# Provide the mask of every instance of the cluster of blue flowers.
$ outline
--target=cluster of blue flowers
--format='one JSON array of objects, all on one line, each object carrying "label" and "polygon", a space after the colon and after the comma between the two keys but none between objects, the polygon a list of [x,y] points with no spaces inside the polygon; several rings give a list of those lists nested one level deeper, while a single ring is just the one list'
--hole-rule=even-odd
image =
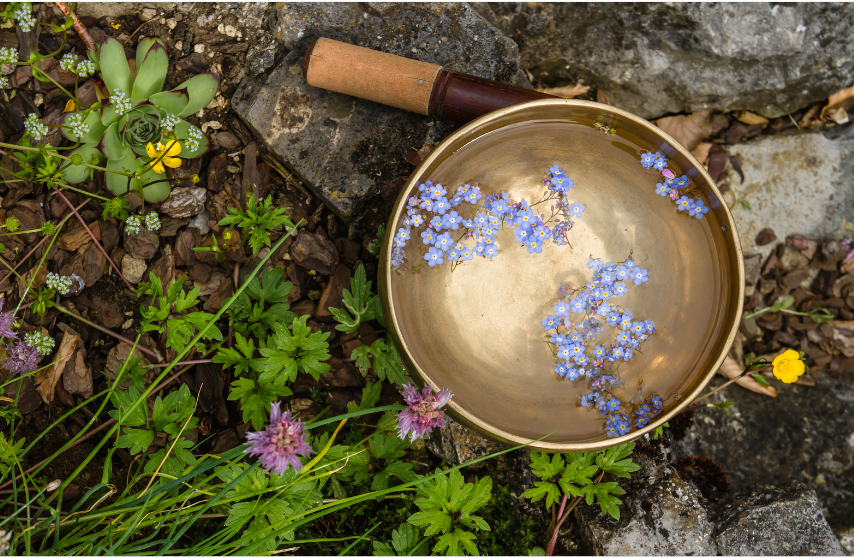
[{"label": "cluster of blue flowers", "polygon": [[[554,201],[552,215],[545,219],[535,213],[530,204],[524,200],[515,203],[506,191],[484,196],[478,186],[466,184],[458,187],[455,193],[449,197],[449,192],[441,185],[428,180],[419,186],[419,195],[410,197],[407,206],[407,212],[395,236],[391,264],[396,269],[403,265],[406,258],[406,245],[413,235],[413,230],[425,226],[420,236],[427,250],[423,257],[430,267],[449,262],[455,265],[480,256],[492,259],[498,254],[497,234],[506,225],[512,228],[516,241],[526,247],[529,253],[541,253],[543,244],[550,239],[559,246],[568,244],[567,234],[573,225],[572,218],[580,218],[586,206],[569,202],[567,192],[574,184],[563,169],[555,164],[544,180],[547,190],[535,205],[548,201]],[[464,202],[474,207],[468,216],[461,215],[458,211]],[[475,207],[483,199],[483,207]]]},{"label": "cluster of blue flowers", "polygon": [[[587,267],[593,271],[593,278],[587,285],[568,294],[562,286],[559,293],[561,299],[553,308],[554,312],[541,321],[558,360],[555,371],[560,376],[573,381],[585,378],[590,381],[590,394],[581,397],[581,406],[595,408],[606,417],[605,429],[609,437],[621,436],[631,431],[633,425],[639,429],[649,423],[652,415],[662,409],[659,397],[640,403],[632,413],[613,393],[613,386],[620,385],[620,379],[615,375],[619,361],[628,362],[656,329],[653,320],[636,320],[631,312],[614,304],[614,297],[622,298],[628,291],[627,285],[631,281],[638,286],[648,281],[648,270],[642,269],[630,258],[618,266],[590,257]],[[611,344],[596,344],[595,340],[604,330],[604,323],[618,330]],[[580,314],[583,318],[576,323],[570,314]]]},{"label": "cluster of blue flowers", "polygon": [[[646,152],[641,155],[641,164],[647,169],[654,169],[660,171],[663,177],[663,181],[656,184],[656,193],[664,197],[668,197],[675,202],[679,211],[687,211],[690,216],[702,219],[704,214],[708,213],[709,209],[699,197],[692,198],[688,195],[692,192],[687,190],[691,183],[686,175],[677,178],[673,172],[667,166],[667,159],[659,152],[654,153]],[[686,189],[685,194],[680,193],[680,189]]]}]

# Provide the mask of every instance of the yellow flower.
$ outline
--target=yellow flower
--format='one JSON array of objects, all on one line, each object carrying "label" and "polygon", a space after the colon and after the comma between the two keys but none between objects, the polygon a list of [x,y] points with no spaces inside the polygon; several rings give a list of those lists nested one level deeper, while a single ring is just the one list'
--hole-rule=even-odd
[{"label": "yellow flower", "polygon": [[[158,142],[156,149],[151,143],[147,143],[146,150],[147,155],[153,159],[150,164],[155,172],[161,174],[165,173],[164,165],[174,169],[181,165],[181,160],[177,157],[181,152],[181,144],[176,140],[172,140],[165,146]],[[162,156],[162,159],[156,160]]]},{"label": "yellow flower", "polygon": [[805,371],[805,364],[800,359],[799,353],[793,350],[789,349],[777,356],[772,363],[774,376],[785,383],[794,383]]}]

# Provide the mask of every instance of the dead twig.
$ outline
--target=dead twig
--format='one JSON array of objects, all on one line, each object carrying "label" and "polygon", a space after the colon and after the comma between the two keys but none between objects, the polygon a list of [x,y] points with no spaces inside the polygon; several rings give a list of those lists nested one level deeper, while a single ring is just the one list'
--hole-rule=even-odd
[{"label": "dead twig", "polygon": [[96,238],[82,217],[61,190],[55,189],[56,193],[62,198],[71,209],[93,241],[103,254],[118,275],[132,292],[136,292],[134,288],[121,272],[116,264],[105,250],[101,244]]},{"label": "dead twig", "polygon": [[71,10],[65,2],[53,2],[63,13],[67,17],[71,17],[74,21],[73,26],[75,30],[86,45],[87,49],[91,51],[95,49],[95,42],[86,28],[79,19],[77,15]]}]

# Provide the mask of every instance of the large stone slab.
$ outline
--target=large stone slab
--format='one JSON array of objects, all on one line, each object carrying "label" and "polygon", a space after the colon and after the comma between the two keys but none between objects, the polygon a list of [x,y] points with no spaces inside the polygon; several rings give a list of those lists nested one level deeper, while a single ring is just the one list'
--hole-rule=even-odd
[{"label": "large stone slab", "polygon": [[552,84],[566,84],[580,78],[606,91],[613,104],[650,119],[670,113],[699,111],[708,108],[753,110],[769,117],[778,117],[815,102],[854,82],[854,42],[842,38],[854,34],[854,5],[842,3],[523,3],[477,4],[477,8],[520,45],[523,66]]},{"label": "large stone slab", "polygon": [[780,486],[757,486],[750,490],[737,493],[721,507],[715,517],[718,526],[715,535],[718,553],[724,556],[739,556],[822,555],[837,556],[846,554],[821,512],[814,492],[801,483],[793,482]]},{"label": "large stone slab", "polygon": [[414,167],[404,158],[407,151],[438,142],[454,129],[454,124],[308,86],[301,75],[304,57],[310,42],[322,36],[377,50],[439,64],[449,69],[501,81],[519,83],[518,47],[465,3],[419,4],[295,3],[277,5],[273,33],[289,52],[269,74],[246,78],[232,100],[233,109],[263,140],[276,155],[293,170],[345,221],[351,220],[371,193],[396,177],[408,175]]},{"label": "large stone slab", "polygon": [[831,139],[820,133],[811,133],[789,136],[773,136],[730,147],[731,154],[741,153],[743,160],[744,183],[738,184],[739,177],[734,174],[733,188],[751,204],[751,210],[739,205],[732,211],[744,252],[759,253],[766,257],[777,244],[755,245],[757,234],[766,227],[773,229],[778,239],[795,234],[817,237],[830,235],[839,229],[843,219],[854,220],[854,133],[850,130],[836,139]]},{"label": "large stone slab", "polygon": [[[712,408],[699,411],[685,437],[672,445],[677,456],[705,455],[720,463],[736,491],[758,484],[777,485],[799,480],[816,492],[821,510],[833,528],[854,527],[854,429],[854,380],[842,373],[837,379],[820,372],[815,386],[783,385],[778,396],[771,398],[733,385],[712,396],[712,402],[727,400],[734,403],[726,413]],[[714,379],[711,388],[721,383],[721,379]]]}]

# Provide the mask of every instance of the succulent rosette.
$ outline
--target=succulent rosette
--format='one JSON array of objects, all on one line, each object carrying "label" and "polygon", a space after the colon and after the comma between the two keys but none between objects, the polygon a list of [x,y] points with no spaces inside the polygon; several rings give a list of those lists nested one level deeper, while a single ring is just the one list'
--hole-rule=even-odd
[{"label": "succulent rosette", "polygon": [[[180,145],[179,155],[183,160],[202,156],[208,149],[209,141],[200,130],[182,119],[205,107],[216,94],[221,79],[217,73],[200,74],[184,82],[171,91],[162,91],[168,67],[167,51],[161,39],[147,37],[139,41],[136,57],[137,75],[133,77],[122,45],[115,38],[105,37],[98,49],[90,56],[99,67],[101,78],[111,95],[108,104],[65,114],[60,124],[65,137],[82,144],[70,154],[80,154],[84,163],[103,165],[106,160],[106,169],[133,173],[141,167],[149,167],[139,178],[145,200],[154,204],[163,201],[169,196],[170,186],[162,175],[163,167],[150,153],[165,153],[163,146],[171,146],[176,140]],[[115,195],[121,195],[133,189],[132,179],[118,174],[106,172],[106,188]],[[90,167],[72,162],[64,171],[68,183],[83,182],[89,175]],[[171,157],[177,150],[171,147],[168,151]]]}]

